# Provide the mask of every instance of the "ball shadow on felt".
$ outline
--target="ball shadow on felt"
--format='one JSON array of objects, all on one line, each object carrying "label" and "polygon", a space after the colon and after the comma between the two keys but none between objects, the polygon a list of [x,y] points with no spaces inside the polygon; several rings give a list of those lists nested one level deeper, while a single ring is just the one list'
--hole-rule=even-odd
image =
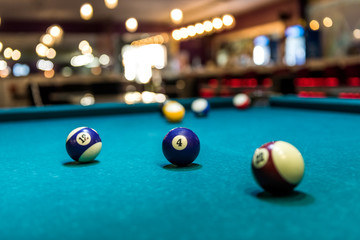
[{"label": "ball shadow on felt", "polygon": [[97,160],[91,160],[93,161],[85,162],[71,161],[63,163],[63,166],[68,167],[87,167],[99,164],[101,162]]},{"label": "ball shadow on felt", "polygon": [[193,171],[198,170],[202,168],[202,165],[196,163],[192,163],[186,166],[177,166],[173,164],[171,164],[163,165],[162,168],[166,170],[173,171]]},{"label": "ball shadow on felt", "polygon": [[295,190],[284,194],[272,194],[268,192],[260,190],[248,190],[247,193],[255,198],[260,200],[266,202],[273,204],[287,206],[305,206],[313,204],[315,202],[315,198],[311,195],[300,191]]}]

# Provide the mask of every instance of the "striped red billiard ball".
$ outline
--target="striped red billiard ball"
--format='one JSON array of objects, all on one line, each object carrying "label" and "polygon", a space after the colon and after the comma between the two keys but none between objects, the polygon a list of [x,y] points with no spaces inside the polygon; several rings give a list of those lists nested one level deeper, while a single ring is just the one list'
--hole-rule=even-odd
[{"label": "striped red billiard ball", "polygon": [[74,160],[80,162],[88,162],[93,161],[97,157],[101,150],[102,146],[102,142],[98,133],[94,129],[86,127],[80,127],[71,131],[68,136],[66,142],[66,149],[70,157]]},{"label": "striped red billiard ball", "polygon": [[198,136],[191,130],[187,128],[180,127],[170,130],[164,138],[162,143],[162,147],[163,153],[167,160],[171,163],[178,166],[185,166],[191,164],[197,157],[200,151],[200,142]]},{"label": "striped red billiard ball", "polygon": [[264,190],[273,194],[285,194],[290,192],[299,184],[303,177],[304,171],[304,161],[302,156],[298,149],[289,143],[282,141],[276,141],[267,143],[256,149],[252,159],[252,172],[254,177],[257,182]]},{"label": "striped red billiard ball", "polygon": [[251,99],[250,98],[247,94],[241,93],[239,93],[233,97],[233,104],[236,108],[241,109],[245,109],[249,107],[251,103]]}]

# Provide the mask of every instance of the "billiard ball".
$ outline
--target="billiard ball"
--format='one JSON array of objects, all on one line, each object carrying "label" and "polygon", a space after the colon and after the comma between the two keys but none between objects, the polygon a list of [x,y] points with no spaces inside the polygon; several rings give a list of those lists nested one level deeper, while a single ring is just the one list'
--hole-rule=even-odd
[{"label": "billiard ball", "polygon": [[282,141],[274,141],[265,144],[255,150],[252,160],[252,172],[255,179],[260,186],[269,193],[276,194],[285,194],[290,192],[299,184],[303,177],[304,171],[304,161],[302,156],[298,149],[289,143]]},{"label": "billiard ball", "polygon": [[208,115],[210,109],[210,105],[208,101],[206,99],[202,98],[197,98],[199,99],[194,100],[191,105],[191,109],[195,114],[195,115],[199,117],[203,117]]},{"label": "billiard ball", "polygon": [[166,119],[170,122],[174,122],[174,123],[182,121],[185,115],[185,109],[183,105],[176,101],[170,100],[166,102],[166,103],[163,107],[163,112]]},{"label": "billiard ball", "polygon": [[88,162],[93,161],[97,157],[101,150],[102,146],[102,142],[98,133],[94,129],[86,127],[79,127],[70,132],[67,138],[66,143],[66,149],[70,157],[74,160],[80,162]]},{"label": "billiard ball", "polygon": [[179,127],[170,130],[164,138],[162,143],[162,147],[163,153],[167,160],[171,163],[178,166],[185,166],[191,164],[197,157],[199,153],[200,149],[200,142],[198,136],[191,130],[187,128]]},{"label": "billiard ball", "polygon": [[239,93],[233,97],[233,104],[236,108],[241,109],[245,109],[249,107],[251,103],[251,99],[250,98],[247,94],[241,93]]}]

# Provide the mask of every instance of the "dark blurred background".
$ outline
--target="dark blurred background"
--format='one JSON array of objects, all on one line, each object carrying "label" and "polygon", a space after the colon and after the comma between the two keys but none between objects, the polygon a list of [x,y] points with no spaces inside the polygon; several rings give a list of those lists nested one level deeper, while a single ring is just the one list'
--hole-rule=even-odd
[{"label": "dark blurred background", "polygon": [[119,0],[92,1],[68,0],[57,1],[35,0],[0,0],[0,108],[65,104],[77,104],[88,105],[104,102],[124,102],[131,104],[142,102],[161,102],[168,98],[231,96],[241,91],[257,98],[264,98],[276,94],[296,94],[302,97],[325,97],[360,98],[360,33],[359,0],[182,0],[135,0],[131,1]]}]

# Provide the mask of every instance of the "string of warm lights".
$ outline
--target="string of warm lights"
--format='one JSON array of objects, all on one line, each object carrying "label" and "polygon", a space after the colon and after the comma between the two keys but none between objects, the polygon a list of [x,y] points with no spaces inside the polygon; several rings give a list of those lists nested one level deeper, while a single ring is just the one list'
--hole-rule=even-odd
[{"label": "string of warm lights", "polygon": [[133,46],[141,46],[151,44],[163,44],[168,42],[169,38],[168,34],[164,33],[162,34],[157,35],[140,40],[134,41],[130,44]]},{"label": "string of warm lights", "polygon": [[181,40],[185,40],[191,38],[213,33],[217,31],[220,31],[224,29],[228,29],[234,27],[235,25],[235,19],[232,15],[228,14],[227,14],[220,18],[221,17],[216,17],[211,20],[207,20],[201,23],[198,23],[177,29],[173,30],[172,35],[173,39],[178,41]]}]

